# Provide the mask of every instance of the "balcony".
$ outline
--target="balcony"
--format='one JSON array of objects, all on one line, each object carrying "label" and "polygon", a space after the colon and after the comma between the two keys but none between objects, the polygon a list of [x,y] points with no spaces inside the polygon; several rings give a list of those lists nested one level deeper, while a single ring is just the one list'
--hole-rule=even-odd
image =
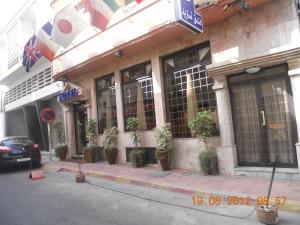
[{"label": "balcony", "polygon": [[5,93],[4,102],[5,106],[5,110],[8,111],[19,107],[26,104],[36,101],[36,100],[47,99],[54,97],[63,87],[62,82],[55,82],[52,78],[52,71],[51,66],[45,69],[19,84],[15,86]]}]

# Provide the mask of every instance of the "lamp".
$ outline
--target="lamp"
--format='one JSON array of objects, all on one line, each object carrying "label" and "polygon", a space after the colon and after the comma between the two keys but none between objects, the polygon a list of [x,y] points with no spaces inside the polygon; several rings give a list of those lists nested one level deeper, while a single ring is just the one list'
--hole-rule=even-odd
[{"label": "lamp", "polygon": [[119,58],[123,56],[124,54],[122,50],[119,50],[115,52],[114,55],[114,56],[119,57]]},{"label": "lamp", "polygon": [[258,72],[262,69],[260,67],[256,66],[252,67],[250,67],[245,69],[245,73],[246,72],[250,74],[253,74]]},{"label": "lamp", "polygon": [[236,0],[230,3],[225,4],[225,7],[224,5],[223,10],[226,11],[229,7],[234,6],[235,6],[240,9],[247,11],[249,11],[250,7],[249,9],[249,6],[245,0]]},{"label": "lamp", "polygon": [[67,75],[64,75],[62,78],[62,79],[64,86],[65,86],[68,81],[69,83],[69,79]]}]

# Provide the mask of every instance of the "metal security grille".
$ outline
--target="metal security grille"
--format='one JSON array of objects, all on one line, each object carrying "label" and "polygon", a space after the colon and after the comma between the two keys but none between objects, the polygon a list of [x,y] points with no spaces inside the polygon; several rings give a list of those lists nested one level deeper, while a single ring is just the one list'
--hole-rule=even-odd
[{"label": "metal security grille", "polygon": [[20,84],[13,88],[7,92],[6,91],[4,103],[6,105],[28,95],[45,87],[55,82],[52,78],[52,68],[50,67],[37,74]]},{"label": "metal security grille", "polygon": [[[125,123],[129,117],[135,117],[139,118],[144,117],[143,119],[147,122],[144,128],[141,128],[141,130],[152,130],[156,125],[155,116],[153,87],[152,76],[152,67],[150,62],[146,62],[126,69],[121,72],[122,76],[123,90],[123,100]],[[141,93],[140,98],[138,93]]]},{"label": "metal security grille", "polygon": [[165,77],[164,77],[167,118],[171,124],[173,137],[177,138],[184,137],[191,137],[190,129],[188,127],[188,121],[194,118],[197,112],[206,110],[210,110],[217,127],[216,98],[215,93],[212,88],[213,84],[213,80],[208,75],[205,68],[210,62],[210,46],[207,44],[194,47],[166,57],[163,61]]},{"label": "metal security grille", "polygon": [[19,62],[19,54],[20,54],[17,37],[19,37],[18,32],[19,34],[18,29],[17,22],[15,22],[12,26],[12,28],[7,32],[8,50],[8,70]]},{"label": "metal security grille", "polygon": [[103,77],[96,80],[96,92],[97,100],[98,122],[98,130],[99,134],[103,133],[105,128],[116,127],[117,127],[117,117],[116,104],[115,89],[115,85],[114,74],[110,74],[108,75]]}]

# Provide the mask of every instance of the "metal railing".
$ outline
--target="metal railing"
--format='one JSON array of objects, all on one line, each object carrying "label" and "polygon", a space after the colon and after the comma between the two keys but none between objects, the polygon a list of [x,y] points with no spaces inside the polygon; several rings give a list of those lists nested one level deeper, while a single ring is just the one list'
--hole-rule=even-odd
[{"label": "metal railing", "polygon": [[33,76],[27,80],[11,89],[5,93],[4,104],[6,105],[28,95],[45,87],[53,83],[54,81],[52,78],[52,69],[53,68],[49,67],[48,68],[37,74]]}]

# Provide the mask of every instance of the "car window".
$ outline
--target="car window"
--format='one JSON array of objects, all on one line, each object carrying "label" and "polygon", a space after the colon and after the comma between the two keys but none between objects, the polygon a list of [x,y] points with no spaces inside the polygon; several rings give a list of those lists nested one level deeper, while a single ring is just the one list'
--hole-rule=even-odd
[{"label": "car window", "polygon": [[34,142],[28,138],[15,138],[13,139],[8,139],[3,141],[4,145],[8,146],[12,145],[21,144],[31,144]]}]

